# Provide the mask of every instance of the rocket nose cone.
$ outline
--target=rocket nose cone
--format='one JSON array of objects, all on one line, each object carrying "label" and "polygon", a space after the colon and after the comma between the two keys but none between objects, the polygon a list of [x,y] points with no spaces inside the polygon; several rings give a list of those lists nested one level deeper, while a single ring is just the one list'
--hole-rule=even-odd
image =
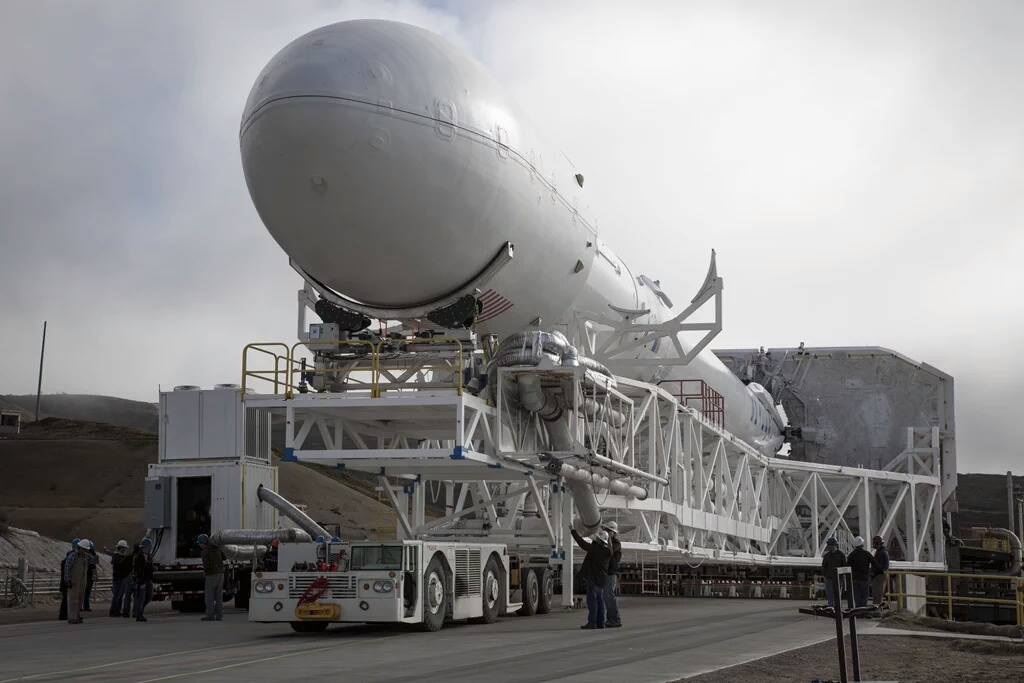
[{"label": "rocket nose cone", "polygon": [[399,307],[429,302],[456,289],[486,264],[506,237],[489,234],[480,206],[494,190],[476,158],[480,153],[455,142],[451,124],[439,131],[434,110],[438,83],[465,91],[462,75],[474,69],[458,65],[458,55],[437,36],[418,28],[392,22],[356,21],[326,26],[294,41],[273,58],[255,82],[243,116],[240,139],[243,168],[253,202],[270,233],[297,264],[325,285],[367,304]]}]

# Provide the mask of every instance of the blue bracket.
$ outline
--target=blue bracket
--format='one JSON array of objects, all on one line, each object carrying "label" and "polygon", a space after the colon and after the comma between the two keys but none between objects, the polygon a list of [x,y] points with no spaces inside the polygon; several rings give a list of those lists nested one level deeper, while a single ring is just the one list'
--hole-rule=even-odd
[{"label": "blue bracket", "polygon": [[465,459],[462,446],[455,446],[451,455],[451,459]]},{"label": "blue bracket", "polygon": [[285,448],[282,457],[282,461],[291,462],[298,462],[298,458],[294,454],[295,448]]}]

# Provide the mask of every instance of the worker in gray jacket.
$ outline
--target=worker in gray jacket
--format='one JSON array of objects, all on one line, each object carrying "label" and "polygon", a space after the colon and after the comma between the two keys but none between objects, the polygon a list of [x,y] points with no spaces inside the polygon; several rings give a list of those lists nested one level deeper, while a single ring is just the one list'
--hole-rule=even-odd
[{"label": "worker in gray jacket", "polygon": [[225,558],[224,554],[220,547],[212,543],[207,534],[200,534],[197,539],[201,552],[205,583],[205,598],[206,614],[201,621],[220,621],[223,617],[223,601]]},{"label": "worker in gray jacket", "polygon": [[68,624],[79,624],[83,622],[81,611],[84,605],[84,601],[88,576],[92,545],[88,539],[82,539],[78,543],[75,555],[71,563],[68,580]]}]

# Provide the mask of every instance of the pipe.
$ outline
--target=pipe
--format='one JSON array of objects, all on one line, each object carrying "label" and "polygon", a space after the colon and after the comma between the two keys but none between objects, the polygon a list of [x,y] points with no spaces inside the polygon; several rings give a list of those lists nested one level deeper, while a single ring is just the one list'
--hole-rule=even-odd
[{"label": "pipe", "polygon": [[656,482],[663,485],[668,485],[669,481],[665,478],[650,474],[639,469],[618,462],[606,457],[593,453],[591,453],[583,458],[605,468],[615,470],[623,474],[642,478]]},{"label": "pipe", "polygon": [[561,476],[565,479],[584,483],[596,489],[608,490],[613,493],[641,500],[646,499],[648,492],[644,488],[619,479],[614,479],[597,473],[593,473],[586,469],[574,466],[556,459],[549,454],[541,454],[541,459],[547,461],[546,469],[553,474]]},{"label": "pipe", "polygon": [[252,559],[254,555],[258,559],[264,557],[268,548],[264,545],[247,545],[227,544],[220,547],[227,559],[235,561]]},{"label": "pipe", "polygon": [[270,544],[274,539],[284,543],[292,543],[311,542],[312,538],[305,530],[293,529],[228,529],[215,531],[211,535],[211,542],[222,548],[232,545],[241,546],[251,546],[255,545],[264,546]]},{"label": "pipe", "polygon": [[312,538],[321,537],[325,540],[330,540],[332,535],[311,518],[282,496],[273,490],[267,488],[261,484],[256,491],[258,499],[276,509],[295,523]]},{"label": "pipe", "polygon": [[1005,535],[1011,547],[1011,551],[1013,559],[1013,563],[1007,574],[1014,576],[1020,576],[1022,568],[1022,544],[1021,539],[1012,530],[1001,528],[977,527],[971,527],[969,531],[974,532],[978,532],[982,537],[987,534],[1000,534]]}]

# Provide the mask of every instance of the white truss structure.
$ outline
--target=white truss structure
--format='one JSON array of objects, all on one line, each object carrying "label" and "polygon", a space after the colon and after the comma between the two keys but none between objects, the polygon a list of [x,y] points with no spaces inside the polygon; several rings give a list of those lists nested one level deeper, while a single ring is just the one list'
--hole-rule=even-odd
[{"label": "white truss structure", "polygon": [[[597,491],[604,517],[618,519],[624,548],[643,552],[650,562],[701,561],[765,565],[819,566],[826,538],[836,535],[843,550],[850,551],[852,536],[881,536],[891,543],[894,569],[945,570],[938,429],[908,430],[907,448],[882,471],[767,458],[720,428],[658,386],[619,377],[610,379],[581,368],[500,368],[497,406],[453,387],[298,394],[291,396],[246,394],[246,408],[283,414],[286,426],[285,458],[372,473],[396,511],[399,538],[458,538],[504,542],[518,555],[563,568],[563,601],[571,601],[573,500],[562,479],[544,467],[549,457],[648,489],[644,500]],[[548,428],[539,417],[501,399],[503,383],[515,381],[524,374],[537,375],[545,387],[574,387],[566,416],[574,445],[570,451],[552,451]]]}]

